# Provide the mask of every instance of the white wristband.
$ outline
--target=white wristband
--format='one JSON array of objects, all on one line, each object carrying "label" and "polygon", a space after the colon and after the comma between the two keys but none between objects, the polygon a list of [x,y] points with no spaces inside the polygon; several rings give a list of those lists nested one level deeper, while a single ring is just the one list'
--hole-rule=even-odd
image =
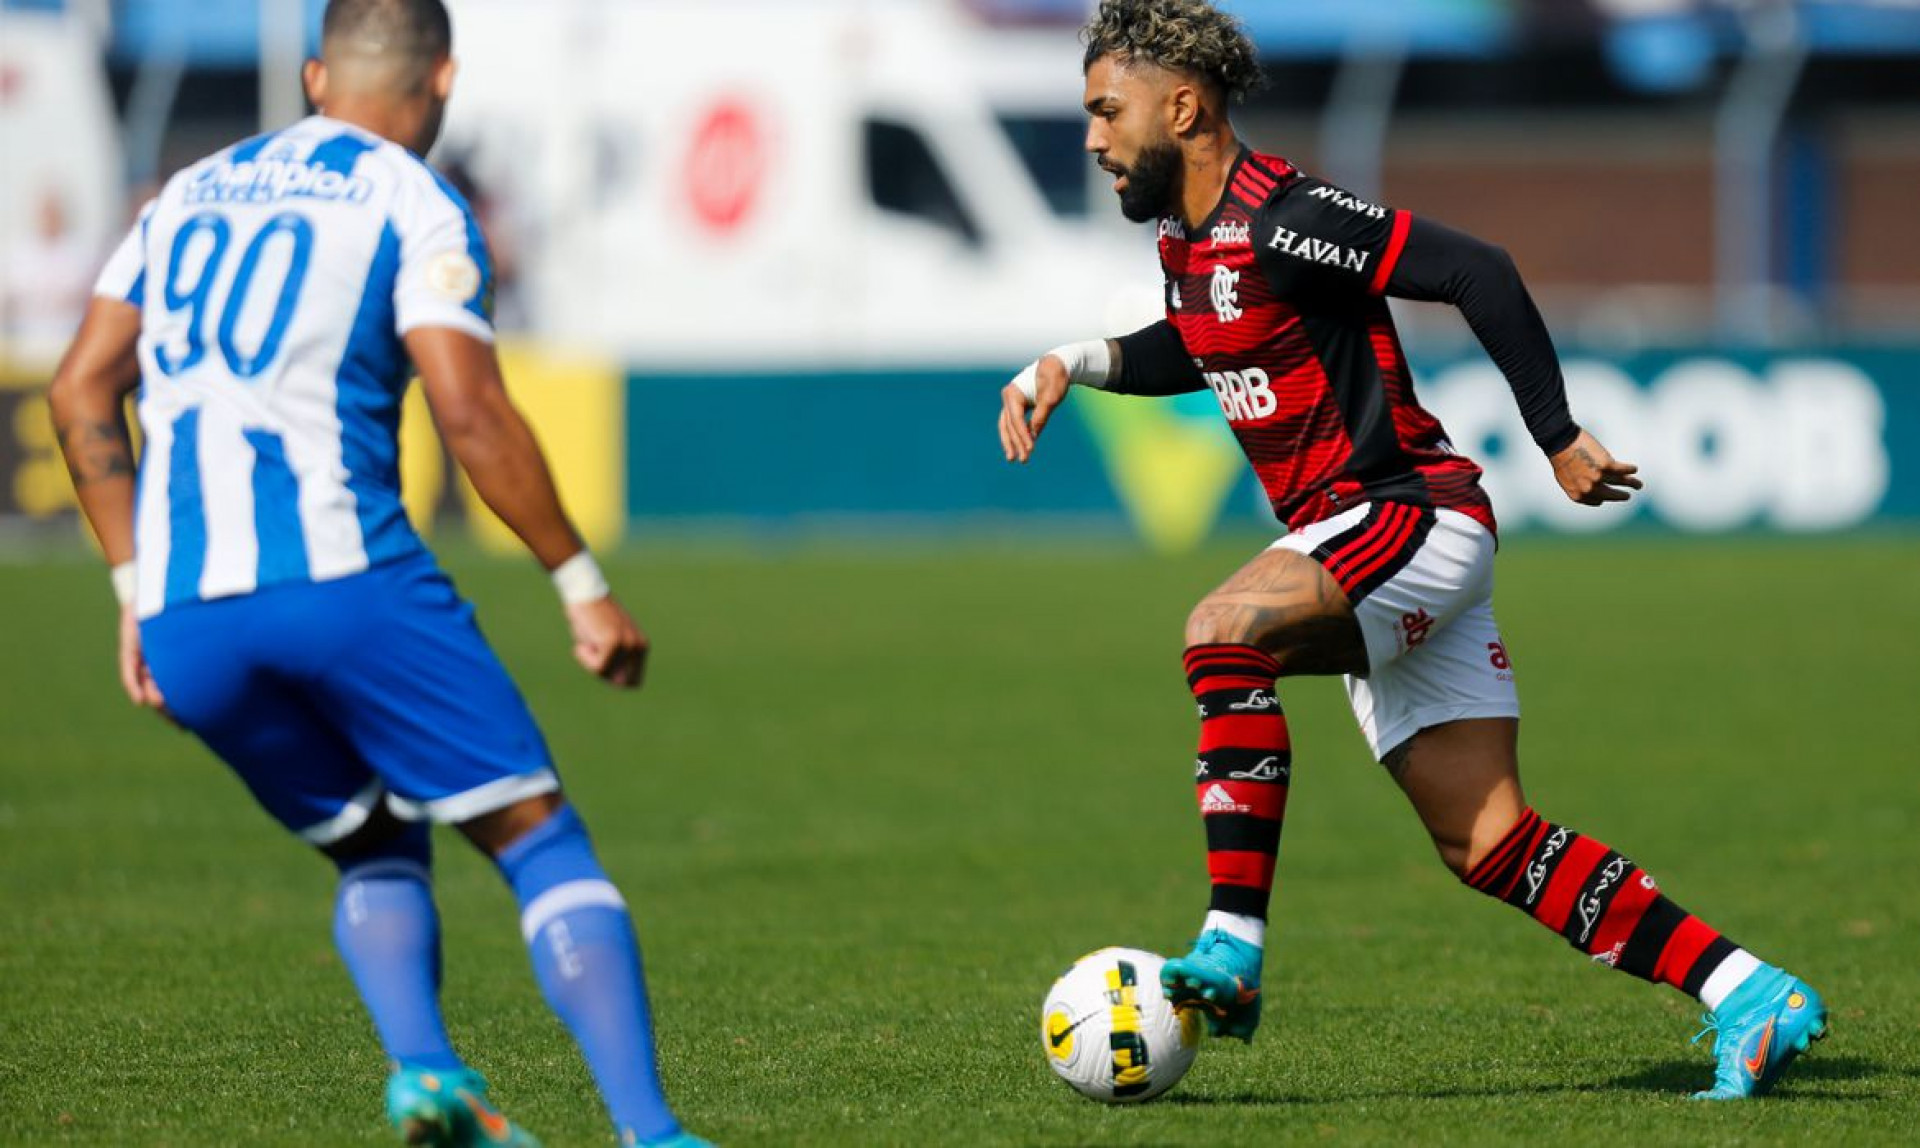
[{"label": "white wristband", "polygon": [[136,562],[129,560],[113,566],[110,571],[110,578],[114,594],[119,604],[124,607],[134,605],[136,590]]},{"label": "white wristband", "polygon": [[552,581],[563,605],[572,606],[601,600],[610,596],[610,587],[596,561],[588,550],[583,549],[551,571]]},{"label": "white wristband", "polygon": [[[1070,384],[1088,386],[1103,390],[1109,381],[1111,358],[1108,340],[1098,339],[1064,345],[1047,352],[1042,358],[1050,356],[1058,358],[1063,364]],[[1022,370],[1012,382],[1031,401],[1037,400],[1037,360]]]}]

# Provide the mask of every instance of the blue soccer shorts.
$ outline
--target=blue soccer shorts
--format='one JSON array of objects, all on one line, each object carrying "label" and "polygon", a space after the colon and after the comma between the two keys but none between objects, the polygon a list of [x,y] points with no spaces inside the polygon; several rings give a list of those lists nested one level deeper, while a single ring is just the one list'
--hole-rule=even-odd
[{"label": "blue soccer shorts", "polygon": [[141,623],[145,658],[172,714],[233,768],[263,807],[289,829],[319,847],[339,842],[360,827],[383,801],[401,818],[461,822],[559,787],[548,748],[524,700],[483,637],[473,613],[426,552],[328,582],[276,585],[247,595],[179,605]]}]

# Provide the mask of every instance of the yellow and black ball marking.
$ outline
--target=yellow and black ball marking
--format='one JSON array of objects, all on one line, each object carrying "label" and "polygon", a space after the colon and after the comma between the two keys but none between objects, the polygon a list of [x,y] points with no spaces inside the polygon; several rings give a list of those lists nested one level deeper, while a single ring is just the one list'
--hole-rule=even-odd
[{"label": "yellow and black ball marking", "polygon": [[1112,1058],[1112,1088],[1115,1097],[1126,1097],[1146,1091],[1150,1084],[1149,1054],[1146,1040],[1141,1032],[1142,1016],[1138,1002],[1136,969],[1131,962],[1119,961],[1106,975],[1111,1013],[1110,1045]]},{"label": "yellow and black ball marking", "polygon": [[1045,1029],[1049,1054],[1056,1060],[1069,1063],[1074,1056],[1074,1032],[1081,1022],[1072,1019],[1065,1010],[1057,1008],[1048,1013],[1045,1023]]},{"label": "yellow and black ball marking", "polygon": [[1180,1028],[1182,1048],[1192,1049],[1200,1042],[1203,1031],[1204,1022],[1198,1010],[1193,1008],[1180,1008],[1176,1013]]}]

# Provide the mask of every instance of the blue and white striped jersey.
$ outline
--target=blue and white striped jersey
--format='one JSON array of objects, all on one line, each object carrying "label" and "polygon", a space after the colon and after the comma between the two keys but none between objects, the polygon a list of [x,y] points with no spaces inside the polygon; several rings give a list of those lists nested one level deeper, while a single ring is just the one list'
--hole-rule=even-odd
[{"label": "blue and white striped jersey", "polygon": [[251,592],[276,583],[332,580],[421,549],[401,504],[397,431],[402,397],[412,372],[400,337],[416,327],[448,327],[491,341],[491,270],[483,239],[465,200],[404,147],[342,122],[314,115],[287,129],[241,142],[180,171],[147,208],[102,272],[95,292],[141,306],[139,421],[144,435],[136,515],[137,613],[144,619],[178,604]]}]

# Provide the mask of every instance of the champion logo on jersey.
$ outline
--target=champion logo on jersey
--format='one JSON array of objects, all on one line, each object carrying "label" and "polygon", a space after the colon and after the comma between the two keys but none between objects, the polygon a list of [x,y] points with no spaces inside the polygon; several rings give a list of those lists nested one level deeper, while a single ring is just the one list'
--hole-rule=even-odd
[{"label": "champion logo on jersey", "polygon": [[399,497],[397,430],[383,415],[397,407],[410,379],[402,332],[424,327],[446,328],[485,340],[493,335],[486,311],[491,279],[484,242],[469,207],[416,156],[343,123],[314,115],[275,134],[217,151],[170,180],[122,240],[96,284],[96,293],[137,303],[142,313],[142,383],[138,414],[149,454],[136,532],[136,611],[144,619],[189,602],[247,594],[272,585],[333,581],[422,551]]},{"label": "champion logo on jersey", "polygon": [[342,201],[355,204],[369,201],[376,190],[372,179],[343,173],[319,163],[276,158],[221,163],[201,169],[191,179],[182,196],[188,204],[267,204],[283,200]]},{"label": "champion logo on jersey", "polygon": [[1214,783],[1204,794],[1201,801],[1202,814],[1247,813],[1253,811],[1251,806],[1237,800],[1220,783]]},{"label": "champion logo on jersey", "polygon": [[1244,311],[1238,306],[1237,287],[1241,274],[1223,264],[1216,264],[1213,269],[1210,285],[1211,302],[1221,323],[1229,323],[1242,317]]}]

